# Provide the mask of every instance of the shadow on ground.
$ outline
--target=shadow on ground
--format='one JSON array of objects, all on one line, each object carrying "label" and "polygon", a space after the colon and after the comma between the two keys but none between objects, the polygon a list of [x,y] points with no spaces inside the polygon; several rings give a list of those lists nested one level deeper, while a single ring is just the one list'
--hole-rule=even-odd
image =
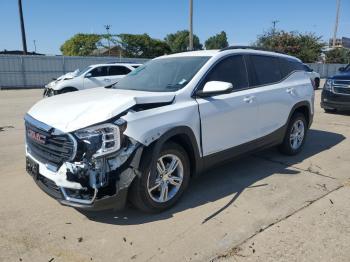
[{"label": "shadow on ground", "polygon": [[[201,175],[197,178],[192,180],[190,185],[187,191],[174,208],[159,214],[146,214],[128,206],[124,211],[110,211],[92,212],[80,211],[89,219],[97,222],[120,225],[127,225],[148,223],[154,221],[167,219],[172,217],[176,213],[188,209],[195,208],[204,204],[232,195],[231,200],[225,205],[213,213],[208,215],[201,223],[205,223],[210,220],[233,204],[243,191],[248,188],[256,188],[268,185],[263,183],[257,183],[261,180],[274,174],[295,175],[301,172],[296,169],[290,169],[289,167],[315,155],[321,152],[329,149],[342,142],[346,138],[340,134],[324,131],[311,129],[308,134],[304,149],[299,155],[290,157],[285,156],[286,162],[281,159],[278,151],[274,148],[232,162],[215,168]],[[280,157],[276,164],[271,164],[266,168],[257,168],[257,166],[267,159],[271,160],[275,154]]]}]

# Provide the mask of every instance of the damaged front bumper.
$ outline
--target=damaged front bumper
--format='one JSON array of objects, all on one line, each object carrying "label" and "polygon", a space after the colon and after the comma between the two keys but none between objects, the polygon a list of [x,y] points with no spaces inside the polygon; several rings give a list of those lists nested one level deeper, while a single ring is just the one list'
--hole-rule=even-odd
[{"label": "damaged front bumper", "polygon": [[138,168],[143,148],[140,144],[132,144],[127,147],[117,152],[116,154],[96,159],[89,163],[75,162],[65,162],[61,167],[57,168],[41,162],[33,155],[26,146],[27,166],[27,171],[33,178],[38,186],[45,192],[63,205],[69,206],[80,209],[89,210],[122,209],[125,205],[127,198],[128,189],[136,175],[139,174]]}]

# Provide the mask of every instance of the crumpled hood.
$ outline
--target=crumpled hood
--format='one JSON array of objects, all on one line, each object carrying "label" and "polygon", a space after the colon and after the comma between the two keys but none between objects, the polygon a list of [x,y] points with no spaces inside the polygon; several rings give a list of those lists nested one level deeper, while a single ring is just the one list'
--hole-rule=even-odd
[{"label": "crumpled hood", "polygon": [[161,92],[148,92],[129,90],[107,89],[103,87],[63,94],[43,99],[35,104],[27,113],[37,120],[64,132],[70,132],[105,121],[121,113],[137,104],[164,103],[170,102],[175,98],[175,93]]}]

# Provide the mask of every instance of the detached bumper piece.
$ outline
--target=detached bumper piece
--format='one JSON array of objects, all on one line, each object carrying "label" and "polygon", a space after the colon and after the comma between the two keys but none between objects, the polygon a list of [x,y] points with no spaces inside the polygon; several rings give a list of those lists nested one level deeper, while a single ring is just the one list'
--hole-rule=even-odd
[{"label": "detached bumper piece", "polygon": [[46,193],[50,196],[57,200],[60,204],[80,209],[95,211],[101,210],[112,209],[120,209],[124,208],[126,202],[127,196],[127,188],[118,190],[117,194],[111,195],[107,195],[103,194],[102,189],[100,195],[97,189],[84,191],[80,190],[76,190],[59,187],[55,184],[55,182],[39,174],[33,178],[38,186]]}]

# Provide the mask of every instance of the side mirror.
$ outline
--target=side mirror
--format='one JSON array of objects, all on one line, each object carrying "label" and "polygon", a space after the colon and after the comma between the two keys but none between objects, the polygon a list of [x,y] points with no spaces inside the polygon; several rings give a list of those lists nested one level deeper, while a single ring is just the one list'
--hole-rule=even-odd
[{"label": "side mirror", "polygon": [[196,95],[199,97],[208,97],[216,95],[225,94],[231,93],[233,89],[233,85],[232,84],[228,82],[216,81],[209,81],[204,85],[203,90],[201,90],[197,91]]},{"label": "side mirror", "polygon": [[89,78],[93,76],[92,75],[91,73],[87,73],[86,75],[85,73],[85,78]]},{"label": "side mirror", "polygon": [[345,68],[343,67],[341,67],[337,70],[340,72],[344,72],[345,70]]}]

